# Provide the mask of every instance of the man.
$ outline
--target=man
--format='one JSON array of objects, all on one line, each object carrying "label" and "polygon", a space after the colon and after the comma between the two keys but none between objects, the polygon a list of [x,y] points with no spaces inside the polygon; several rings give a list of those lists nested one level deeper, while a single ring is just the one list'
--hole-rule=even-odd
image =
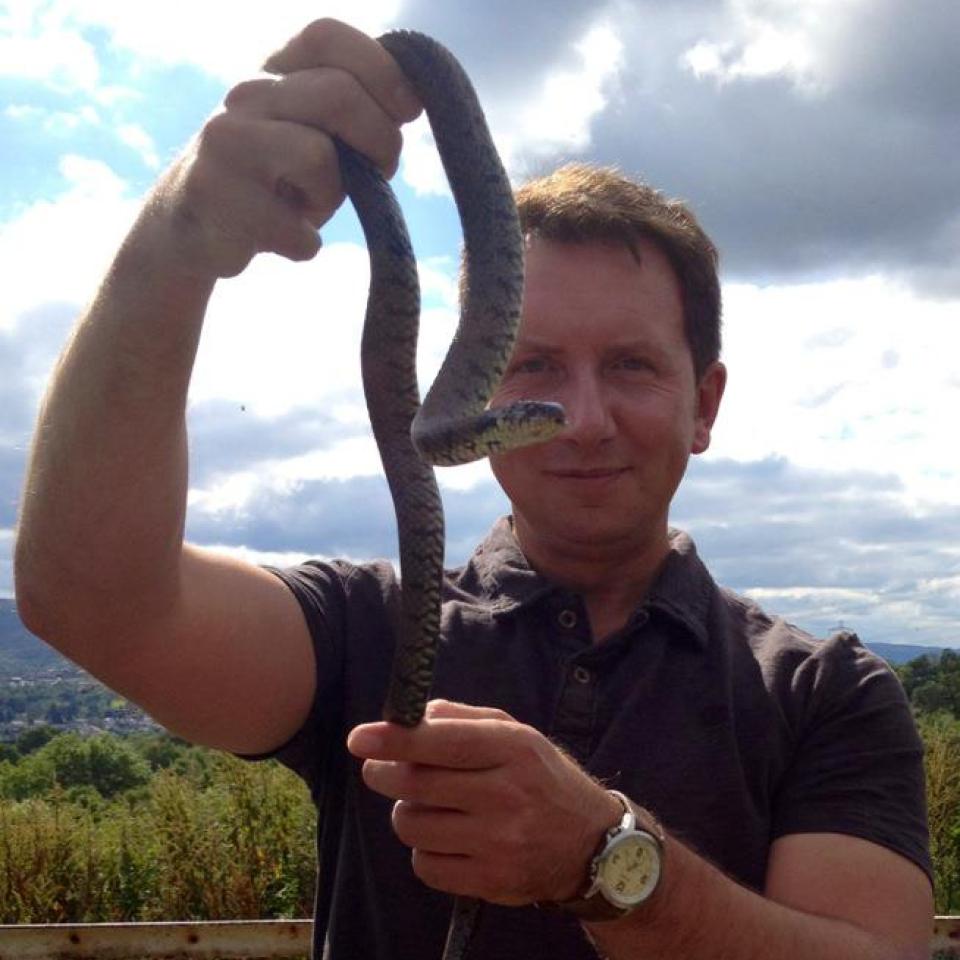
[{"label": "man", "polygon": [[[18,603],[26,624],[183,737],[250,756],[276,754],[306,777],[321,811],[318,934],[326,930],[332,958],[439,956],[452,893],[486,899],[474,957],[899,959],[925,957],[932,908],[924,841],[920,745],[896,679],[848,633],[819,644],[714,585],[685,535],[667,532],[667,509],[690,455],[707,449],[726,378],[717,356],[719,307],[712,248],[688,213],[616,175],[581,167],[562,171],[521,195],[527,239],[527,279],[521,336],[497,397],[562,401],[570,425],[548,444],[500,455],[492,464],[513,508],[446,588],[443,649],[428,719],[411,731],[376,722],[388,667],[396,576],[386,565],[313,564],[272,573],[182,544],[186,486],[184,407],[191,366],[207,299],[217,279],[239,273],[259,249],[302,260],[317,252],[316,231],[342,200],[331,133],[395,171],[402,125],[420,106],[383,48],[345,25],[323,20],[306,29],[266,64],[274,76],[240,84],[151,196],[62,357],[43,407],[25,492],[16,553]],[[549,197],[601,207],[616,192],[650,209],[574,222],[550,209]]]}]

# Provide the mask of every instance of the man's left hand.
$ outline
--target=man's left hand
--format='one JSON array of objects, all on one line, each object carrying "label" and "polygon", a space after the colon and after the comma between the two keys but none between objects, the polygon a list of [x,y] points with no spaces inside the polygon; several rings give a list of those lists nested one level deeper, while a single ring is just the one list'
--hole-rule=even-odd
[{"label": "man's left hand", "polygon": [[508,905],[573,898],[582,890],[589,861],[604,831],[620,819],[621,804],[541,733],[500,710],[436,700],[429,702],[424,720],[412,729],[385,722],[358,725],[348,737],[348,750],[364,760],[363,779],[372,790],[397,801],[393,809],[392,824],[399,839],[412,849],[413,870],[425,884],[446,892]]}]

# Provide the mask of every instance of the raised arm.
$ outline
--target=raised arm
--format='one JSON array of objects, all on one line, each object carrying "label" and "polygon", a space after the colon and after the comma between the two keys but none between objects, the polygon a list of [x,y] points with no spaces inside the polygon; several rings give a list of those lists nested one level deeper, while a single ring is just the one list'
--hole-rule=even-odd
[{"label": "raised arm", "polygon": [[187,481],[185,410],[189,380],[207,302],[217,280],[239,274],[258,251],[270,251],[297,261],[312,258],[320,246],[317,231],[344,199],[331,134],[372,157],[390,175],[396,170],[401,142],[400,124],[416,117],[420,106],[395,63],[374,40],[343,24],[325,19],[311,25],[266,62],[267,75],[239,84],[156,186],[116,256],[92,304],[78,323],[57,365],[41,409],[23,496],[14,558],[18,610],[29,628],[179,734],[194,741],[242,752],[260,752],[283,743],[305,717],[315,690],[314,660],[309,635],[297,603],[279,579],[251,565],[192,548],[183,542]]}]

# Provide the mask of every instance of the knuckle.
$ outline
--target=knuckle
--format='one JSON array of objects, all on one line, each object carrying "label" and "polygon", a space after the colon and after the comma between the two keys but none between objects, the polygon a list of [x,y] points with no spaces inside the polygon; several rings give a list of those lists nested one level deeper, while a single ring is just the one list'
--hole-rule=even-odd
[{"label": "knuckle", "polygon": [[411,832],[410,813],[407,805],[398,800],[393,806],[391,814],[391,825],[396,836],[406,845],[412,846],[411,839]]},{"label": "knuckle", "polygon": [[505,723],[505,735],[508,739],[511,750],[522,762],[528,762],[537,758],[542,755],[543,743],[544,739],[540,733],[533,728],[516,720],[508,719]]},{"label": "knuckle", "polygon": [[322,91],[318,91],[318,97],[322,96],[325,110],[331,126],[338,129],[351,118],[356,115],[361,104],[361,91],[358,81],[345,70],[329,68],[316,77],[317,85],[322,86]]},{"label": "knuckle", "polygon": [[326,49],[336,38],[342,27],[341,23],[332,17],[321,17],[314,20],[305,27],[301,33],[302,39],[312,48],[318,51]]},{"label": "knuckle", "polygon": [[201,128],[197,137],[197,152],[202,155],[206,153],[221,154],[226,153],[236,147],[239,137],[239,125],[234,117],[228,111],[224,110],[216,113],[207,119]]},{"label": "knuckle", "polygon": [[271,78],[260,77],[247,79],[238,83],[229,90],[224,100],[225,107],[229,109],[248,106],[253,103],[260,102],[273,88],[278,81]]}]

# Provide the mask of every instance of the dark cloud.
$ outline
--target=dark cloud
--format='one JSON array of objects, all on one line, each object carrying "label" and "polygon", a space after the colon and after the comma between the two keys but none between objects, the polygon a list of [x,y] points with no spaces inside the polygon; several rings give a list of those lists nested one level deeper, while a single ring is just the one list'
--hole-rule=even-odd
[{"label": "dark cloud", "polygon": [[[308,555],[341,556],[357,559],[394,558],[398,555],[394,508],[385,480],[379,476],[363,476],[344,480],[320,480],[301,483],[293,494],[262,492],[241,509],[209,513],[193,509],[188,513],[187,537],[194,542],[253,548],[262,551],[294,552]],[[467,558],[496,517],[509,511],[508,503],[499,489],[492,481],[467,492],[446,490],[442,492],[446,524],[446,560],[449,565],[459,564]]]},{"label": "dark cloud", "polygon": [[0,437],[22,439],[32,432],[35,415],[38,386],[45,381],[78,310],[75,304],[54,302],[39,304],[23,313],[13,327],[7,330],[0,329],[0,370],[4,373],[0,379]]},{"label": "dark cloud", "polygon": [[799,617],[806,628],[822,634],[841,619],[874,640],[960,643],[960,595],[931,589],[928,581],[960,576],[960,559],[950,548],[960,540],[960,507],[939,506],[935,512],[908,509],[900,497],[903,488],[897,477],[866,472],[836,472],[801,468],[777,458],[751,463],[727,461],[694,461],[674,506],[673,521],[691,531],[717,579],[737,591],[849,591],[836,601],[818,592],[791,600],[787,594],[777,599],[779,613]]},{"label": "dark cloud", "polygon": [[558,66],[574,61],[574,52],[571,47],[611,4],[573,0],[560,0],[547,4],[534,3],[519,4],[514,0],[495,0],[479,5],[459,1],[439,3],[434,0],[407,0],[397,19],[397,26],[427,32],[453,51],[485,98],[515,97],[529,95],[535,77],[548,65]]},{"label": "dark cloud", "polygon": [[[9,447],[0,441],[0,530],[13,527],[16,520],[26,462],[26,445]],[[0,587],[4,584],[0,579]]]},{"label": "dark cloud", "polygon": [[240,402],[224,400],[212,400],[192,405],[188,412],[191,484],[196,487],[204,488],[217,478],[242,470],[254,469],[258,463],[294,457],[325,448],[339,440],[370,431],[365,427],[347,426],[313,408],[294,408],[277,417],[261,417]]},{"label": "dark cloud", "polygon": [[[690,531],[717,581],[739,592],[770,591],[761,604],[820,635],[843,622],[871,640],[960,644],[960,596],[930,586],[930,580],[960,576],[960,560],[948,547],[960,541],[960,508],[943,507],[930,514],[908,510],[901,501],[902,487],[897,477],[864,471],[845,473],[799,468],[782,459],[747,462],[695,460],[673,508],[672,522]],[[212,515],[191,511],[187,535],[196,542],[359,559],[397,556],[394,513],[386,486],[380,477],[363,477],[345,481],[313,481],[289,495],[265,493],[241,510]],[[509,508],[493,479],[465,491],[445,491],[448,565],[462,563],[495,519]]]},{"label": "dark cloud", "polygon": [[0,529],[12,527],[16,517],[28,451],[35,424],[38,394],[56,355],[77,312],[76,306],[62,303],[47,303],[25,312],[11,330],[0,330],[0,469]]},{"label": "dark cloud", "polygon": [[[880,110],[836,90],[820,95],[802,93],[784,78],[741,80],[722,86],[676,72],[664,94],[671,100],[631,98],[632,123],[622,114],[605,114],[597,124],[595,150],[598,158],[614,160],[671,192],[689,199],[720,246],[727,276],[748,279],[782,280],[876,270],[905,275],[915,270],[943,271],[958,264],[958,244],[947,242],[950,226],[960,209],[960,184],[950,161],[960,148],[960,124],[951,119],[905,114],[893,108]],[[632,60],[627,86],[642,86],[642,68]]]},{"label": "dark cloud", "polygon": [[[960,31],[960,5],[953,0],[933,0],[920,6],[905,0],[878,0],[861,6],[855,15],[839,14],[813,35],[818,92],[781,75],[737,79],[720,85],[711,77],[696,78],[682,63],[682,56],[700,41],[726,45],[728,59],[736,59],[739,26],[733,7],[701,0],[667,4],[644,0],[598,3],[518,4],[497,0],[493,7],[456,2],[438,4],[417,0],[405,6],[397,20],[436,34],[462,56],[495,120],[500,101],[507,107],[537,90],[544,72],[576,62],[573,47],[590,25],[607,21],[624,45],[625,69],[605,111],[595,121],[588,159],[618,165],[691,202],[720,246],[727,275],[732,278],[768,281],[810,279],[874,271],[900,275],[928,294],[954,296],[960,293],[960,182],[955,169],[960,146],[956,93],[960,86],[960,61],[954,50]],[[795,19],[798,11],[757,6],[753,14]],[[538,171],[565,157],[546,160],[539,154],[528,159],[530,168]]]}]

